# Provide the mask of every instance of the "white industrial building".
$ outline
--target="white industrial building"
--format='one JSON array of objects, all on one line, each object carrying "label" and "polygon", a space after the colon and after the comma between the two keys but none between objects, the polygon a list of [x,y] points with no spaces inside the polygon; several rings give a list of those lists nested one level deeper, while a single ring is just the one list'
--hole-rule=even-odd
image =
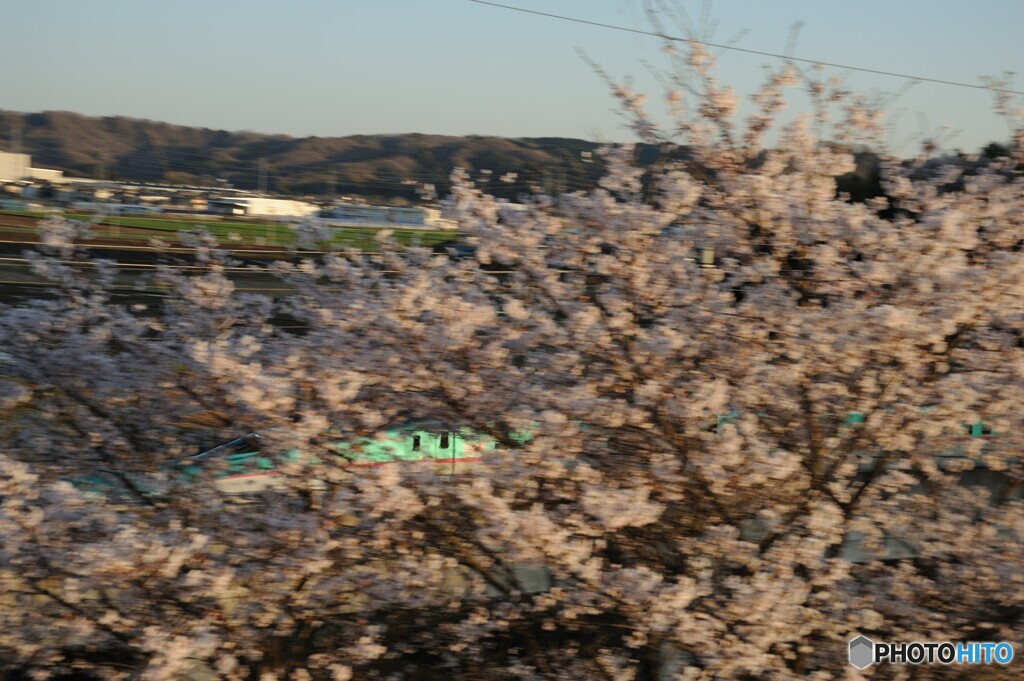
[{"label": "white industrial building", "polygon": [[54,184],[63,183],[65,180],[63,171],[52,169],[46,169],[30,167],[29,172],[28,179],[33,180],[45,181]]},{"label": "white industrial building", "polygon": [[315,213],[320,209],[317,205],[297,200],[250,196],[229,196],[225,197],[208,198],[207,209],[209,213],[230,216],[265,217],[291,218],[298,217],[305,217]]},{"label": "white industrial building", "polygon": [[63,171],[49,169],[35,168],[31,166],[31,156],[27,154],[4,152],[0,152],[0,181],[40,180],[55,183],[63,181]]},{"label": "white industrial building", "polygon": [[18,181],[28,176],[31,163],[31,156],[26,154],[0,152],[0,181]]}]

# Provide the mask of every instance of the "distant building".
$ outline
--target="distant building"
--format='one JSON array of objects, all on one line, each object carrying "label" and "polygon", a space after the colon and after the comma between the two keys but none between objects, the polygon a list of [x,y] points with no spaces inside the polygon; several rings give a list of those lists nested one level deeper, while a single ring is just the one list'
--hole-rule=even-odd
[{"label": "distant building", "polygon": [[317,205],[290,199],[280,199],[264,197],[242,196],[208,198],[207,209],[210,213],[229,216],[270,217],[305,217],[315,213],[320,209]]},{"label": "distant building", "polygon": [[31,156],[27,154],[0,152],[0,180],[5,181],[18,181],[29,176],[29,170],[31,166]]},{"label": "distant building", "polygon": [[29,173],[26,177],[32,180],[45,181],[54,184],[61,183],[65,180],[63,171],[52,169],[46,169],[30,167],[28,169]]},{"label": "distant building", "polygon": [[95,184],[80,184],[76,182],[63,185],[56,191],[54,196],[55,200],[61,203],[90,202],[99,202],[105,204],[112,203],[114,198],[114,194],[113,190],[103,185]]},{"label": "distant building", "polygon": [[58,183],[63,181],[63,171],[49,169],[35,168],[31,166],[31,156],[27,154],[0,152],[0,181],[37,180]]},{"label": "distant building", "polygon": [[378,206],[359,204],[340,204],[319,211],[318,217],[330,224],[361,226],[403,227],[437,229],[454,229],[454,225],[441,218],[440,211],[431,208]]}]

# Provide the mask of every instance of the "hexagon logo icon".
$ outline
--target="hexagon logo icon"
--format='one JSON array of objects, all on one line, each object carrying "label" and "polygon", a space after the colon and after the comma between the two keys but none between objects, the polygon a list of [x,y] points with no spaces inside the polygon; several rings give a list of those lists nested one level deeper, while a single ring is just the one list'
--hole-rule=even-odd
[{"label": "hexagon logo icon", "polygon": [[849,663],[859,669],[863,669],[869,666],[873,663],[874,650],[874,643],[865,636],[861,635],[849,641]]}]

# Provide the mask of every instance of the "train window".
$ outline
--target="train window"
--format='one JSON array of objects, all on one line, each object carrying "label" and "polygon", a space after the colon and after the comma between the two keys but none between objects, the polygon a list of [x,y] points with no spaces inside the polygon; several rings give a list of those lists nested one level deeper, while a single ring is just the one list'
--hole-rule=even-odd
[{"label": "train window", "polygon": [[449,446],[449,434],[446,432],[441,435],[439,447],[442,449],[447,449]]},{"label": "train window", "polygon": [[992,435],[992,428],[982,423],[976,423],[974,424],[970,424],[965,426],[969,436],[976,437],[988,436]]},{"label": "train window", "polygon": [[420,449],[420,436],[418,435],[414,435],[413,438],[413,443],[412,447],[413,451],[419,451]]}]

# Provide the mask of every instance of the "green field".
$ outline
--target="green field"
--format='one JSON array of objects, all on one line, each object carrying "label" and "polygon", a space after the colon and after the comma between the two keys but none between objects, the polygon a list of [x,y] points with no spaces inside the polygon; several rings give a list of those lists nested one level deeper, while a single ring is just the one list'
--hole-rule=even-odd
[{"label": "green field", "polygon": [[[110,216],[105,218],[93,229],[97,237],[143,243],[154,237],[176,242],[175,232],[200,228],[210,232],[225,246],[253,245],[286,247],[294,244],[296,239],[293,230],[284,222],[226,221],[191,217]],[[386,226],[333,227],[334,235],[330,245],[336,248],[354,248],[360,250],[375,250],[377,246],[376,236],[384,229],[391,229],[393,240],[404,246],[421,246],[428,247],[455,240],[458,236],[456,232],[441,230],[394,228]],[[0,211],[0,225],[3,225],[3,215],[40,218],[40,214],[21,211]],[[77,213],[64,213],[63,217],[76,220],[95,220],[96,216]],[[22,226],[4,226],[4,230],[28,233],[34,232],[34,228]]]}]

